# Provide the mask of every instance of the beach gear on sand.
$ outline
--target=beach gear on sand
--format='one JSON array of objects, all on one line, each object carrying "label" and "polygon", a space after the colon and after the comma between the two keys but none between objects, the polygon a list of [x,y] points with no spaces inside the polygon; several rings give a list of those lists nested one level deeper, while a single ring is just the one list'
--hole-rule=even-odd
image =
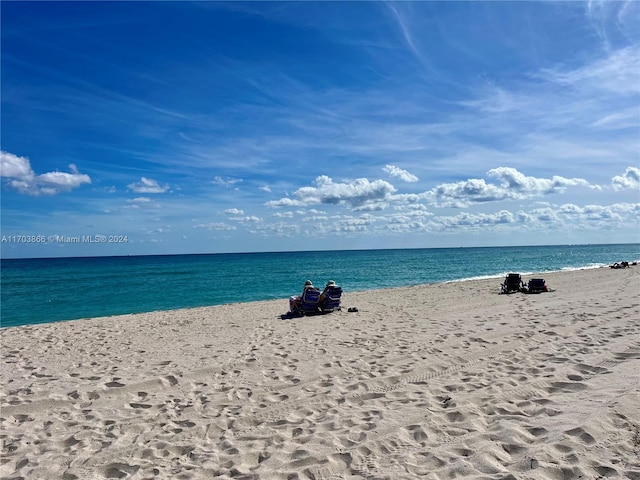
[{"label": "beach gear on sand", "polygon": [[289,309],[291,313],[298,316],[309,315],[320,313],[328,313],[341,309],[340,305],[343,289],[332,280],[327,283],[321,295],[319,288],[314,287],[309,280],[305,284],[302,295],[298,295],[290,297],[289,302]]},{"label": "beach gear on sand", "polygon": [[544,279],[540,278],[536,278],[529,280],[522,290],[525,293],[540,293],[548,291],[548,287],[547,287]]},{"label": "beach gear on sand", "polygon": [[501,293],[506,294],[522,291],[521,290],[523,286],[523,282],[520,274],[516,273],[510,273],[506,276],[505,280],[501,285]]},{"label": "beach gear on sand", "polygon": [[335,310],[340,310],[340,305],[342,293],[342,288],[338,286],[332,281],[330,281],[325,288],[323,299],[320,303],[320,307],[321,311],[326,313],[331,312]]},{"label": "beach gear on sand", "polygon": [[304,292],[302,296],[291,296],[289,302],[291,313],[299,316],[306,315],[310,315],[320,312],[319,305],[320,290],[316,288],[312,287],[310,288],[305,288]]},{"label": "beach gear on sand", "polygon": [[620,269],[629,268],[629,262],[625,261],[618,263],[617,262],[612,265],[610,265],[610,268],[616,269]]}]

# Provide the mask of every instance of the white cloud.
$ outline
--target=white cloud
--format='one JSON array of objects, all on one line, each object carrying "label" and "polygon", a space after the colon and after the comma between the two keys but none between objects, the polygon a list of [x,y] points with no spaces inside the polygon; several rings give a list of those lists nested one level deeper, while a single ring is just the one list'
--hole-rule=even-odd
[{"label": "white cloud", "polygon": [[507,210],[502,210],[496,213],[488,214],[481,213],[473,214],[463,212],[455,216],[448,216],[438,217],[437,221],[448,228],[471,227],[483,226],[484,227],[505,224],[511,224],[517,222],[517,217]]},{"label": "white cloud", "polygon": [[640,168],[634,167],[627,167],[623,175],[619,176],[613,176],[611,183],[613,188],[617,190],[625,188],[633,188],[637,189],[640,188]]},{"label": "white cloud", "polygon": [[490,184],[483,179],[470,179],[454,183],[441,184],[425,194],[426,197],[431,199],[441,206],[463,207],[472,203],[493,202],[508,199],[522,199],[556,193],[562,193],[570,186],[591,186],[586,180],[577,178],[566,178],[558,176],[554,176],[550,179],[531,177],[525,175],[512,167],[498,167],[488,171],[487,176],[498,179],[499,185]]},{"label": "white cloud", "polygon": [[596,127],[600,129],[609,129],[613,130],[625,128],[636,128],[638,121],[639,111],[637,106],[627,108],[623,108],[612,113],[604,112],[603,116],[593,121],[590,127]]},{"label": "white cloud", "polygon": [[427,192],[427,197],[433,199],[437,205],[459,207],[465,206],[472,202],[487,202],[496,201],[508,198],[508,193],[505,189],[486,183],[484,179],[471,179],[463,181],[442,184]]},{"label": "white cloud", "polygon": [[[426,232],[446,232],[452,234],[463,234],[467,232],[504,232],[508,230],[512,232],[545,231],[561,231],[592,228],[596,231],[608,226],[636,224],[640,207],[640,203],[636,204],[619,203],[610,205],[591,205],[579,206],[574,204],[554,205],[546,205],[534,208],[526,212],[522,210],[512,211],[504,209],[494,212],[464,212],[454,215],[435,215],[422,211],[416,211],[422,215],[414,216],[407,214],[394,214],[368,217],[366,221],[359,219],[346,219],[339,222],[341,231],[345,232],[361,233],[366,230],[370,233],[387,233],[400,234]],[[358,227],[358,229],[344,227]]]},{"label": "white cloud", "polygon": [[0,176],[10,179],[8,185],[21,193],[35,196],[42,195],[54,195],[62,192],[69,191],[80,186],[85,183],[91,183],[91,179],[88,175],[80,173],[74,164],[69,165],[71,173],[55,171],[38,175],[32,170],[29,159],[25,157],[20,157],[5,151],[0,151]]},{"label": "white cloud", "polygon": [[273,207],[288,206],[301,206],[325,204],[347,204],[355,208],[374,202],[379,202],[389,198],[396,189],[388,182],[381,180],[376,180],[372,182],[365,178],[361,178],[349,183],[334,183],[332,179],[327,176],[320,176],[315,179],[316,187],[303,187],[294,192],[295,199],[285,198],[275,201],[267,202],[267,206]]},{"label": "white cloud", "polygon": [[559,224],[563,223],[561,219],[558,215],[557,212],[550,207],[535,209],[531,210],[530,215],[533,219],[546,224],[552,224],[554,223]]},{"label": "white cloud", "polygon": [[29,160],[24,157],[20,157],[4,151],[0,151],[0,176],[11,178],[30,178],[34,177],[34,173],[31,168]]},{"label": "white cloud", "polygon": [[263,219],[257,216],[253,215],[248,215],[244,216],[237,216],[229,217],[230,220],[243,224],[247,225],[250,224],[259,224],[263,222]]},{"label": "white cloud", "polygon": [[244,216],[246,217],[233,218],[233,220],[243,223],[260,223],[263,221],[260,217],[254,216]]},{"label": "white cloud", "polygon": [[226,214],[237,215],[243,215],[244,213],[244,211],[240,209],[234,208],[229,209],[224,210],[225,215]]},{"label": "white cloud", "polygon": [[272,216],[278,218],[293,218],[294,214],[293,212],[277,212],[272,215]]},{"label": "white cloud", "polygon": [[328,220],[330,218],[326,215],[308,215],[310,216],[306,216],[301,220],[305,221],[310,222],[315,222]]},{"label": "white cloud", "polygon": [[592,27],[603,42],[604,46],[609,50],[613,41],[621,33],[631,40],[637,35],[637,24],[640,14],[640,10],[637,0],[616,1],[594,0],[589,0],[586,4],[586,15]]},{"label": "white cloud", "polygon": [[582,207],[572,204],[567,204],[561,205],[558,209],[558,214],[565,216],[572,221],[611,221],[613,220],[621,222],[632,215],[640,211],[640,203],[636,204],[624,203],[618,203],[611,205],[586,205]]},{"label": "white cloud", "polygon": [[606,57],[578,69],[565,71],[549,69],[542,71],[543,78],[564,87],[583,88],[587,87],[619,94],[637,94],[640,90],[640,85],[638,81],[640,68],[640,50],[636,47],[628,47],[614,51]]},{"label": "white cloud", "polygon": [[541,195],[565,191],[568,186],[589,186],[589,182],[583,179],[575,178],[566,178],[558,176],[554,176],[550,179],[539,178],[526,176],[513,168],[507,167],[500,167],[487,171],[488,176],[500,179],[502,187],[512,192],[518,192],[526,196],[531,195]]},{"label": "white cloud", "polygon": [[244,180],[240,179],[225,178],[218,176],[217,175],[211,183],[218,185],[229,186],[235,185],[236,183],[240,183]]},{"label": "white cloud", "polygon": [[388,172],[390,176],[399,178],[404,181],[410,183],[419,181],[418,177],[412,174],[407,171],[396,166],[390,165],[386,165],[383,169],[383,171]]},{"label": "white cloud", "polygon": [[238,227],[219,222],[213,222],[215,223],[203,224],[198,224],[193,227],[197,229],[202,229],[216,231],[233,231]]},{"label": "white cloud", "polygon": [[273,207],[290,207],[295,206],[299,207],[304,205],[303,202],[289,198],[282,198],[282,199],[275,201],[270,201],[266,203],[266,206]]},{"label": "white cloud", "polygon": [[128,201],[126,202],[140,204],[144,203],[148,203],[151,202],[151,199],[147,197],[137,197],[135,198],[126,200]]},{"label": "white cloud", "polygon": [[152,194],[163,193],[169,190],[169,185],[160,186],[156,180],[146,178],[142,176],[139,182],[129,184],[128,187],[131,190],[137,193],[148,193]]}]

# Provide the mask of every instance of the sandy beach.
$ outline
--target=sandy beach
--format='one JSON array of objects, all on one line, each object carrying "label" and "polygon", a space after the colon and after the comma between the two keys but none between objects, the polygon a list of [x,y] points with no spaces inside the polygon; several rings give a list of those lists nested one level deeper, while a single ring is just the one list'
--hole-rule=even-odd
[{"label": "sandy beach", "polygon": [[361,292],[344,291],[342,311],[312,317],[284,318],[289,299],[5,328],[1,332],[1,477],[9,479],[285,479],[583,479],[616,478],[640,479],[640,265],[625,269],[602,268],[540,275],[554,291],[533,295],[499,295],[502,278]]}]

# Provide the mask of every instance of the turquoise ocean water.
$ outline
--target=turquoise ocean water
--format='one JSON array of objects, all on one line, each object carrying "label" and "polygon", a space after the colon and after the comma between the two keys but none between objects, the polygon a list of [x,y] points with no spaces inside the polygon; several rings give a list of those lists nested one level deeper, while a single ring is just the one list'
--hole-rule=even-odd
[{"label": "turquoise ocean water", "polygon": [[1,259],[1,326],[6,327],[101,316],[274,299],[282,299],[283,313],[287,312],[289,295],[298,294],[306,279],[311,279],[319,287],[332,278],[348,291],[355,291],[488,277],[496,277],[496,290],[507,272],[532,273],[605,266],[615,262],[640,260],[640,244],[591,245],[377,250],[148,256],[32,259]]}]

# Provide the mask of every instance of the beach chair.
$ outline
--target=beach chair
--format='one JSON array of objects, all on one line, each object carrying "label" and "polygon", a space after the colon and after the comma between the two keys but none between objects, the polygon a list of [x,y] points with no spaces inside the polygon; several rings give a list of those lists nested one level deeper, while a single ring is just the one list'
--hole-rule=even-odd
[{"label": "beach chair", "polygon": [[329,287],[325,294],[324,300],[320,303],[320,308],[322,312],[327,313],[332,312],[337,309],[340,309],[341,296],[343,291],[340,286],[332,286],[334,287]]},{"label": "beach chair", "polygon": [[315,288],[308,288],[304,293],[301,299],[300,305],[298,307],[298,313],[301,315],[310,315],[315,314],[319,312],[319,303],[320,291]]},{"label": "beach chair", "polygon": [[539,293],[543,292],[548,291],[548,289],[545,283],[545,280],[540,278],[535,278],[528,281],[523,291],[526,293]]},{"label": "beach chair", "polygon": [[521,291],[521,290],[524,285],[520,274],[514,273],[510,273],[506,276],[505,280],[501,285],[501,293],[505,294],[517,292]]}]

